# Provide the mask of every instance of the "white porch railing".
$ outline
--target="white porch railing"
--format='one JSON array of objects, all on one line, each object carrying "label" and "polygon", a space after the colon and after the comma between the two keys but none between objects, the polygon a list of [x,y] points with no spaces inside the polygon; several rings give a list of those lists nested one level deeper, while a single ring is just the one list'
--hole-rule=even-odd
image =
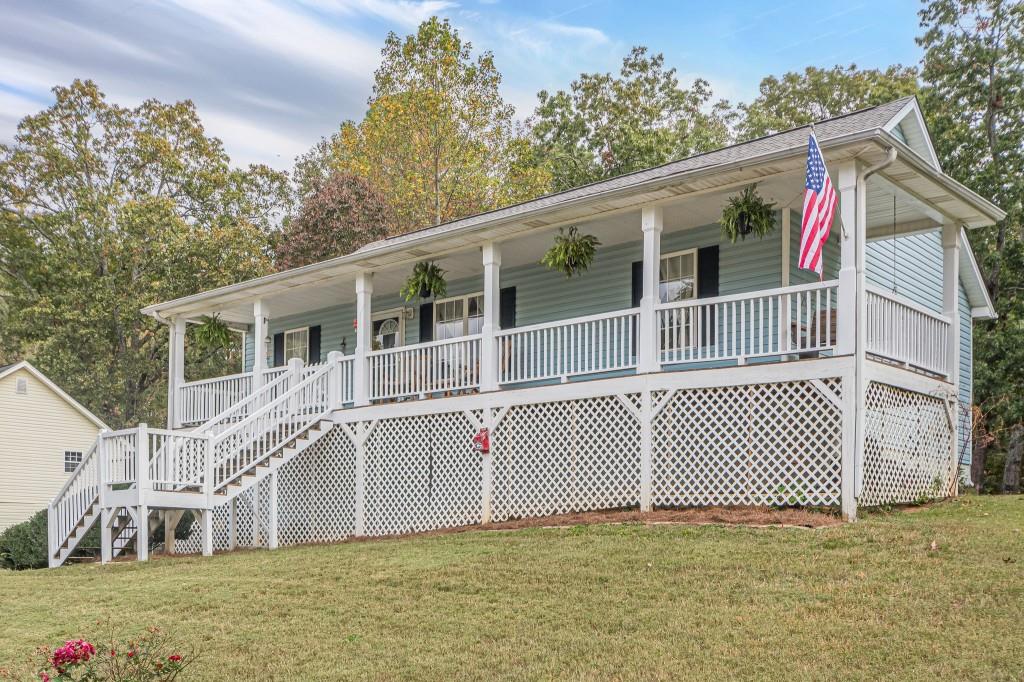
[{"label": "white porch railing", "polygon": [[478,388],[480,383],[480,361],[481,335],[471,335],[452,339],[375,351],[368,354],[371,399],[387,399],[411,396],[419,396]]},{"label": "white porch railing", "polygon": [[148,440],[148,447],[145,451],[150,454],[148,474],[153,489],[176,491],[184,489],[202,489],[208,464],[210,445],[210,436],[203,434],[197,435],[175,431],[148,428],[145,432],[145,436]]},{"label": "white porch railing", "polygon": [[68,537],[93,505],[98,503],[100,484],[99,457],[97,455],[97,443],[94,443],[84,455],[81,462],[50,504],[48,510],[49,545],[52,557],[53,549]]},{"label": "white porch railing", "polygon": [[838,281],[828,281],[748,293],[661,304],[657,305],[659,353],[662,364],[677,364],[726,360],[745,360],[749,358],[824,351],[834,348],[836,340]]},{"label": "white porch railing", "polygon": [[565,380],[569,377],[584,374],[608,372],[637,367],[636,338],[640,309],[625,310],[526,326],[496,333],[498,348],[498,382],[507,384],[559,378]]},{"label": "white porch railing", "polygon": [[869,284],[866,291],[866,349],[868,353],[944,376],[949,374],[947,347],[951,320],[909,300]]},{"label": "white porch railing", "polygon": [[179,396],[180,413],[179,422],[184,423],[201,423],[233,406],[252,392],[252,373],[242,373],[181,384]]}]

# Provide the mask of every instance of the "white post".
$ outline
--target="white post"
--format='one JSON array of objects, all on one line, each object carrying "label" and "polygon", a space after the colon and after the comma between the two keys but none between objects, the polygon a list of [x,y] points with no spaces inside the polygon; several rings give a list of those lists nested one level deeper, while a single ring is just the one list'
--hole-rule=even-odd
[{"label": "white post", "polygon": [[238,518],[237,497],[233,497],[229,504],[229,530],[228,549],[232,551],[238,548]]},{"label": "white post", "polygon": [[251,529],[252,533],[251,542],[251,547],[256,549],[260,544],[260,522],[261,518],[260,509],[260,487],[261,483],[258,480],[251,488],[252,518]]},{"label": "white post", "polygon": [[55,513],[52,501],[48,503],[47,512],[47,534],[48,566],[52,568],[56,567],[56,561],[55,556],[57,552],[57,541],[56,520]]},{"label": "white post", "polygon": [[149,553],[149,506],[140,503],[137,508],[137,516],[136,520],[137,526],[136,540],[137,558],[138,561],[148,561]]},{"label": "white post", "polygon": [[[481,524],[491,523],[492,515],[493,485],[493,456],[489,451],[481,454]],[[485,407],[483,411],[483,426],[487,431],[493,448],[494,424],[494,416],[495,408]]]},{"label": "white post", "polygon": [[[791,212],[789,208],[784,208],[781,213],[781,255],[780,286],[784,288],[789,287],[791,283]],[[784,354],[789,352],[792,347],[792,295],[785,295],[779,307],[778,335],[779,343],[779,351]]]},{"label": "white post", "polygon": [[943,259],[943,312],[950,320],[946,362],[949,380],[957,389],[959,386],[960,332],[959,288],[959,227],[954,224],[945,224],[942,229]]},{"label": "white post", "polygon": [[101,509],[100,523],[101,523],[100,533],[101,555],[101,564],[109,563],[113,557],[113,542],[112,529],[111,525],[116,517],[113,514],[113,509],[105,507]]},{"label": "white post", "polygon": [[342,366],[344,355],[339,351],[330,351],[327,356],[327,362],[329,367],[328,382],[329,389],[328,404],[330,410],[341,409],[343,401],[343,393],[344,389],[343,385]]},{"label": "white post", "polygon": [[[290,376],[288,386],[290,391],[298,386],[302,381],[302,377],[303,363],[301,358],[291,358],[288,362],[288,372]],[[300,396],[296,393],[291,398],[290,413],[295,419],[300,412]]]},{"label": "white post", "polygon": [[268,350],[266,341],[269,331],[269,308],[261,298],[255,302],[253,308],[255,322],[253,335],[254,351],[252,382],[253,393],[262,388],[264,381],[264,374],[267,368],[267,360]]},{"label": "white post", "polygon": [[480,369],[481,391],[493,391],[498,389],[498,349],[495,334],[500,328],[500,276],[501,254],[500,244],[489,242],[482,247],[482,256],[484,272],[484,303],[481,345]]},{"label": "white post", "polygon": [[855,161],[839,165],[837,175],[837,185],[839,197],[839,226],[841,263],[839,277],[837,312],[837,328],[836,355],[853,355],[856,350],[856,320],[857,256],[855,228],[857,219],[856,202],[856,182],[857,166]]},{"label": "white post", "polygon": [[652,508],[652,465],[653,443],[653,398],[650,390],[644,389],[641,394],[640,423],[641,486],[640,499],[640,512],[650,512]]},{"label": "white post", "polygon": [[659,206],[646,206],[642,208],[643,256],[643,292],[640,306],[638,344],[638,373],[656,372],[660,370],[656,309],[659,297],[660,242],[663,225],[663,209]]},{"label": "white post", "polygon": [[373,272],[359,272],[356,281],[356,311],[357,315],[356,344],[353,375],[354,381],[354,405],[359,406],[368,405],[370,400],[370,381],[368,359],[367,355],[372,347],[372,310]]},{"label": "white post", "polygon": [[202,527],[201,535],[202,551],[203,556],[213,556],[213,512],[212,507],[200,510],[196,510],[201,514],[200,519]]},{"label": "white post", "polygon": [[140,423],[137,430],[136,459],[136,484],[138,499],[138,503],[142,505],[146,504],[146,499],[152,489],[149,473],[149,461],[150,457],[149,448],[149,438],[148,427],[146,423]]},{"label": "white post", "polygon": [[269,474],[268,525],[268,532],[267,545],[268,549],[273,550],[278,549],[278,477],[276,471]]},{"label": "white post", "polygon": [[180,389],[184,382],[184,345],[186,322],[184,318],[175,318],[168,324],[169,340],[168,363],[168,391],[167,414],[167,429],[173,429],[179,428],[182,422]]},{"label": "white post", "polygon": [[366,429],[370,426],[352,425],[356,437],[355,448],[355,473],[354,496],[354,535],[358,537],[366,535],[366,453],[365,445],[367,438],[367,431],[359,429]]},{"label": "white post", "polygon": [[176,553],[175,540],[175,529],[183,513],[182,511],[166,510],[164,513],[164,553],[168,555],[172,555]]}]

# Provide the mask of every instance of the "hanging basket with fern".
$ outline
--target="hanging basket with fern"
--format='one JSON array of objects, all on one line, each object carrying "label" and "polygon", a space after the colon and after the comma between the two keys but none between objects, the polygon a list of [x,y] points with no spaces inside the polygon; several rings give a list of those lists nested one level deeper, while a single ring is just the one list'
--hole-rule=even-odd
[{"label": "hanging basket with fern", "polygon": [[593,261],[597,247],[602,244],[595,236],[586,234],[580,234],[576,226],[572,226],[567,229],[561,228],[554,238],[554,243],[544,255],[540,262],[544,266],[563,273],[568,278],[581,274],[589,268]]},{"label": "hanging basket with fern", "polygon": [[410,301],[417,297],[426,299],[432,296],[436,298],[444,297],[447,293],[447,284],[445,278],[445,271],[432,261],[421,261],[414,266],[413,271],[403,286],[400,292],[406,301]]},{"label": "hanging basket with fern", "polygon": [[756,192],[756,185],[750,185],[743,189],[740,194],[729,198],[720,218],[723,234],[733,243],[752,234],[759,238],[763,238],[773,232],[775,227],[774,203],[767,202]]}]

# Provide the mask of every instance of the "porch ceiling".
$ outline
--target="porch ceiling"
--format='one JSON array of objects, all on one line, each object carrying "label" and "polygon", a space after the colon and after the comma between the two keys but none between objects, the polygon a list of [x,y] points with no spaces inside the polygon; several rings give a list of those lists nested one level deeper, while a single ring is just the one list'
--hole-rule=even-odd
[{"label": "porch ceiling", "polygon": [[[358,272],[369,269],[375,271],[375,292],[398,291],[412,263],[428,258],[439,261],[451,280],[481,274],[479,246],[492,240],[503,242],[503,267],[536,263],[549,245],[552,232],[559,227],[577,223],[609,246],[640,239],[640,206],[655,203],[664,207],[666,232],[682,230],[717,222],[725,198],[746,184],[757,181],[760,194],[780,207],[801,208],[805,156],[801,148],[773,158],[755,159],[672,178],[656,185],[634,187],[608,195],[597,195],[585,201],[557,204],[509,219],[498,217],[469,229],[438,232],[438,227],[373,244],[346,256],[146,308],[143,312],[159,317],[182,316],[190,318],[217,313],[227,322],[243,325],[252,323],[252,302],[261,297],[269,306],[272,315],[294,314],[354,300],[354,281]],[[883,159],[889,145],[899,149],[897,162],[868,181],[868,237],[892,233],[894,195],[896,199],[896,221],[899,233],[934,229],[946,219],[970,227],[989,224],[993,221],[944,177],[905,145],[886,133],[875,131],[872,137],[823,146],[827,162],[833,169],[837,163],[854,158],[867,166]]]}]

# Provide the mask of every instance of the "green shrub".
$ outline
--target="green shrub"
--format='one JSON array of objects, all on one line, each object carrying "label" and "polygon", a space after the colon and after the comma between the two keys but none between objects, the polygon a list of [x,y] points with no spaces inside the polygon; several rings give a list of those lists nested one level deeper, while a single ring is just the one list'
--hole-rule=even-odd
[{"label": "green shrub", "polygon": [[48,547],[47,510],[44,509],[33,515],[29,520],[10,527],[0,533],[0,567],[15,570],[35,568],[43,568],[47,566],[47,555]]}]

